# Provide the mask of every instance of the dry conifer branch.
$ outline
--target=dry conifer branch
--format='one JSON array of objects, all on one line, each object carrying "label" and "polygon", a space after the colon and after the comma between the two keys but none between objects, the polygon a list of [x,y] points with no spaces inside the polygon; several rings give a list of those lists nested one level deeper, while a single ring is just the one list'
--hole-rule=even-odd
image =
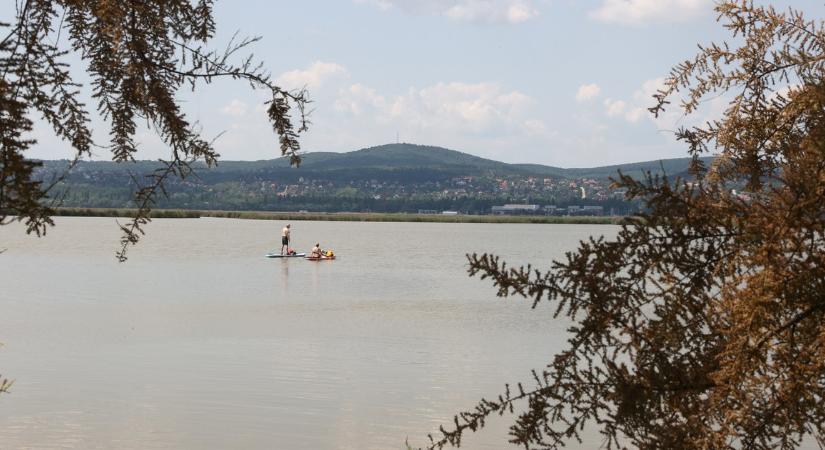
[{"label": "dry conifer branch", "polygon": [[70,51],[79,54],[88,65],[92,95],[98,113],[110,124],[108,148],[117,162],[133,162],[139,146],[134,137],[140,122],[147,122],[169,148],[170,156],[161,169],[136,185],[135,198],[137,213],[130,224],[122,226],[124,245],[118,253],[119,260],[125,260],[128,246],[137,242],[150,218],[150,210],[158,195],[165,195],[165,182],[171,177],[184,178],[192,173],[192,163],[203,160],[208,167],[216,164],[219,156],[212,143],[203,139],[177,103],[176,94],[185,86],[195,90],[199,82],[209,84],[220,77],[245,81],[254,89],[265,89],[271,94],[267,115],[279,140],[280,155],[289,156],[292,164],[300,164],[298,136],[309,127],[305,106],[309,101],[305,91],[289,92],[276,85],[260,63],[255,62],[252,56],[241,58],[238,65],[230,61],[259,38],[232,39],[223,51],[207,49],[215,30],[211,0],[141,0],[126,2],[107,0],[25,0],[16,2],[16,16],[11,24],[1,26],[9,31],[0,41],[0,145],[0,223],[16,220],[25,220],[29,232],[45,233],[58,198],[51,196],[50,191],[63,178],[59,177],[46,186],[34,179],[33,173],[40,163],[24,159],[21,154],[36,142],[22,138],[32,129],[31,114],[40,115],[58,136],[70,144],[75,151],[67,170],[91,151],[92,143],[88,108],[79,99],[79,85],[73,81],[67,64],[63,61]]},{"label": "dry conifer branch", "polygon": [[[580,437],[581,428],[602,433],[605,448],[674,449],[792,449],[805,439],[825,442],[825,44],[823,21],[806,21],[795,10],[783,13],[742,0],[718,3],[719,18],[738,40],[737,46],[713,44],[702,47],[698,56],[675,67],[650,112],[660,114],[671,101],[689,115],[709,96],[732,94],[725,115],[705,125],[676,132],[694,158],[689,181],[648,176],[640,181],[619,173],[614,185],[627,189],[628,197],[646,200],[647,211],[620,228],[615,240],[589,239],[544,272],[531,266],[511,267],[494,255],[468,255],[470,274],[491,279],[500,296],[518,295],[530,299],[537,314],[539,301],[552,304],[554,313],[573,319],[567,348],[534,377],[532,391],[506,389],[497,401],[482,400],[430,440],[429,449],[461,445],[463,433],[480,430],[494,413],[518,411],[511,427],[510,441],[525,448],[559,448]],[[711,151],[718,155],[707,168],[698,157]]]},{"label": "dry conifer branch", "polygon": [[4,378],[0,377],[0,393],[4,393],[8,392],[11,387],[14,381],[10,381]]},{"label": "dry conifer branch", "polygon": [[[13,384],[13,381],[11,381],[5,378],[0,373],[0,393],[7,393]],[[5,250],[0,249],[0,253],[1,253]],[[4,346],[2,345],[4,344],[0,343],[0,347]]]}]

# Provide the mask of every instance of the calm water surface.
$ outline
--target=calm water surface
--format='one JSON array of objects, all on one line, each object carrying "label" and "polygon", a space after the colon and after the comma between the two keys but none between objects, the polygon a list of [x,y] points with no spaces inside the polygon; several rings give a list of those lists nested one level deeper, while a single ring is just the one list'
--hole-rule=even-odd
[{"label": "calm water surface", "polygon": [[[531,368],[540,368],[564,345],[566,322],[552,319],[550,307],[531,310],[525,299],[497,299],[490,282],[467,277],[465,252],[495,252],[513,263],[531,262],[543,267],[590,235],[614,235],[617,227],[577,225],[293,222],[293,242],[298,250],[308,251],[316,241],[335,250],[338,261],[268,260],[262,254],[279,247],[281,222],[216,219],[155,220],[125,265],[115,261],[119,235],[114,218],[60,218],[45,238],[27,237],[19,226],[0,227],[0,301],[0,373],[16,380],[11,394],[0,397],[0,448],[226,449],[231,448],[328,449],[402,449],[406,438],[415,446],[426,444],[426,435],[483,396],[497,396],[506,382],[529,381]],[[508,418],[495,418],[483,432],[467,437],[463,449],[506,449]],[[592,435],[582,447],[595,448],[601,440]]]}]

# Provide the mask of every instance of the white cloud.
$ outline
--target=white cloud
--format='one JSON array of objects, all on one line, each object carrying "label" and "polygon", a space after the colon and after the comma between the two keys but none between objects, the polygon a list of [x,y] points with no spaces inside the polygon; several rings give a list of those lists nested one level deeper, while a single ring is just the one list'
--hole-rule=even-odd
[{"label": "white cloud", "polygon": [[419,128],[454,129],[469,132],[484,132],[493,127],[500,129],[510,127],[518,123],[531,101],[529,97],[517,91],[503,92],[498,85],[491,83],[440,83],[419,90],[411,89],[407,95],[395,99],[391,113],[393,117],[409,119]]},{"label": "white cloud", "polygon": [[368,111],[380,110],[386,107],[386,100],[373,89],[361,84],[354,84],[347,88],[340,90],[338,99],[334,102],[334,107],[337,111],[346,112],[355,116],[359,116]]},{"label": "white cloud", "polygon": [[625,118],[628,122],[635,123],[641,120],[648,112],[647,108],[641,107],[636,107],[627,111],[624,115]]},{"label": "white cloud", "polygon": [[329,62],[317,61],[305,69],[298,69],[286,72],[277,77],[277,82],[289,89],[301,89],[305,87],[312,89],[316,89],[332,78],[343,76],[347,74],[346,68],[338,64]]},{"label": "white cloud", "polygon": [[606,98],[604,102],[606,109],[606,114],[610,117],[614,117],[622,115],[625,111],[626,107],[626,102],[619,100],[614,100],[610,98]]},{"label": "white cloud", "polygon": [[224,114],[236,117],[240,117],[245,116],[248,110],[248,105],[244,102],[237,99],[233,99],[230,103],[222,108],[221,111]]},{"label": "white cloud", "polygon": [[358,3],[365,3],[372,4],[383,10],[387,10],[394,7],[406,12],[416,14],[441,15],[457,21],[480,23],[507,23],[514,24],[524,22],[532,19],[539,15],[538,9],[533,5],[538,4],[538,0],[354,0]]},{"label": "white cloud", "polygon": [[389,10],[392,6],[392,1],[388,0],[355,0],[355,3],[363,3],[372,4],[383,10]]},{"label": "white cloud", "polygon": [[652,106],[654,99],[653,97],[657,92],[665,87],[665,79],[661,77],[647,80],[642,84],[640,89],[634,92],[633,96],[635,101],[644,103],[648,106]]},{"label": "white cloud", "polygon": [[545,123],[528,116],[536,101],[519,91],[506,91],[496,83],[438,83],[421,89],[411,88],[405,94],[387,97],[364,85],[355,84],[339,92],[339,97],[335,102],[335,109],[343,113],[381,124],[392,124],[407,129],[442,132],[457,134],[516,133],[540,134],[546,131]]},{"label": "white cloud", "polygon": [[577,92],[576,97],[576,101],[582,102],[590,100],[598,96],[601,90],[599,86],[594,83],[589,84],[585,84],[580,86]]},{"label": "white cloud", "polygon": [[512,4],[508,7],[507,14],[507,21],[511,23],[517,23],[524,22],[533,18],[537,16],[538,12],[536,9],[532,8],[525,4],[521,3]]},{"label": "white cloud", "polygon": [[656,78],[644,81],[641,87],[632,93],[632,99],[627,101],[621,100],[614,100],[609,98],[604,101],[605,111],[608,117],[623,117],[627,122],[635,123],[639,122],[642,118],[648,117],[653,121],[653,116],[649,113],[648,108],[653,105],[654,101],[653,96],[656,92],[664,87],[664,78]]},{"label": "white cloud", "polygon": [[463,0],[445,10],[443,14],[452,19],[460,21],[475,22],[509,23],[513,24],[527,21],[538,15],[538,11],[522,1],[467,0]]},{"label": "white cloud", "polygon": [[547,126],[543,121],[536,119],[531,119],[525,121],[521,126],[524,133],[530,136],[536,136],[545,135],[554,136],[558,135],[558,131],[552,131],[548,130]]},{"label": "white cloud", "polygon": [[590,12],[590,17],[603,22],[630,25],[638,25],[653,22],[683,22],[694,18],[712,10],[712,0],[603,0],[602,4],[596,9]]}]

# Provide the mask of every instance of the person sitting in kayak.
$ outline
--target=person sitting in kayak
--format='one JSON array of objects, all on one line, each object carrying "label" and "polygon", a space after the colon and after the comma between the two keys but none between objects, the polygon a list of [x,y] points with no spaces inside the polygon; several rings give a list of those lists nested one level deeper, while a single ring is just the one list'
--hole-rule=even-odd
[{"label": "person sitting in kayak", "polygon": [[312,249],[309,256],[313,258],[319,258],[323,255],[323,251],[321,250],[320,245],[319,243],[316,243],[314,247]]}]

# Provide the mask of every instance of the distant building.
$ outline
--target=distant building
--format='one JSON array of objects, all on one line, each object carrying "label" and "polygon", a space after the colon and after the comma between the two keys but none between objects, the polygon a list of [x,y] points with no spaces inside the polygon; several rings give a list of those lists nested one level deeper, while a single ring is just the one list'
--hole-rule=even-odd
[{"label": "distant building", "polygon": [[558,207],[554,205],[547,205],[542,208],[544,212],[545,215],[552,215],[554,216],[559,215],[563,215],[568,211],[564,208]]},{"label": "distant building", "polygon": [[442,211],[442,215],[457,215],[460,214],[456,211]]},{"label": "distant building", "polygon": [[492,206],[492,214],[497,215],[504,215],[527,214],[536,214],[540,213],[541,208],[539,205],[529,204],[506,204],[502,206]]},{"label": "distant building", "polygon": [[438,211],[436,210],[419,209],[418,212],[418,214],[422,214],[431,215],[438,214]]},{"label": "distant building", "polygon": [[573,216],[599,216],[604,215],[604,208],[601,206],[586,206],[572,205],[567,208],[568,215]]}]

